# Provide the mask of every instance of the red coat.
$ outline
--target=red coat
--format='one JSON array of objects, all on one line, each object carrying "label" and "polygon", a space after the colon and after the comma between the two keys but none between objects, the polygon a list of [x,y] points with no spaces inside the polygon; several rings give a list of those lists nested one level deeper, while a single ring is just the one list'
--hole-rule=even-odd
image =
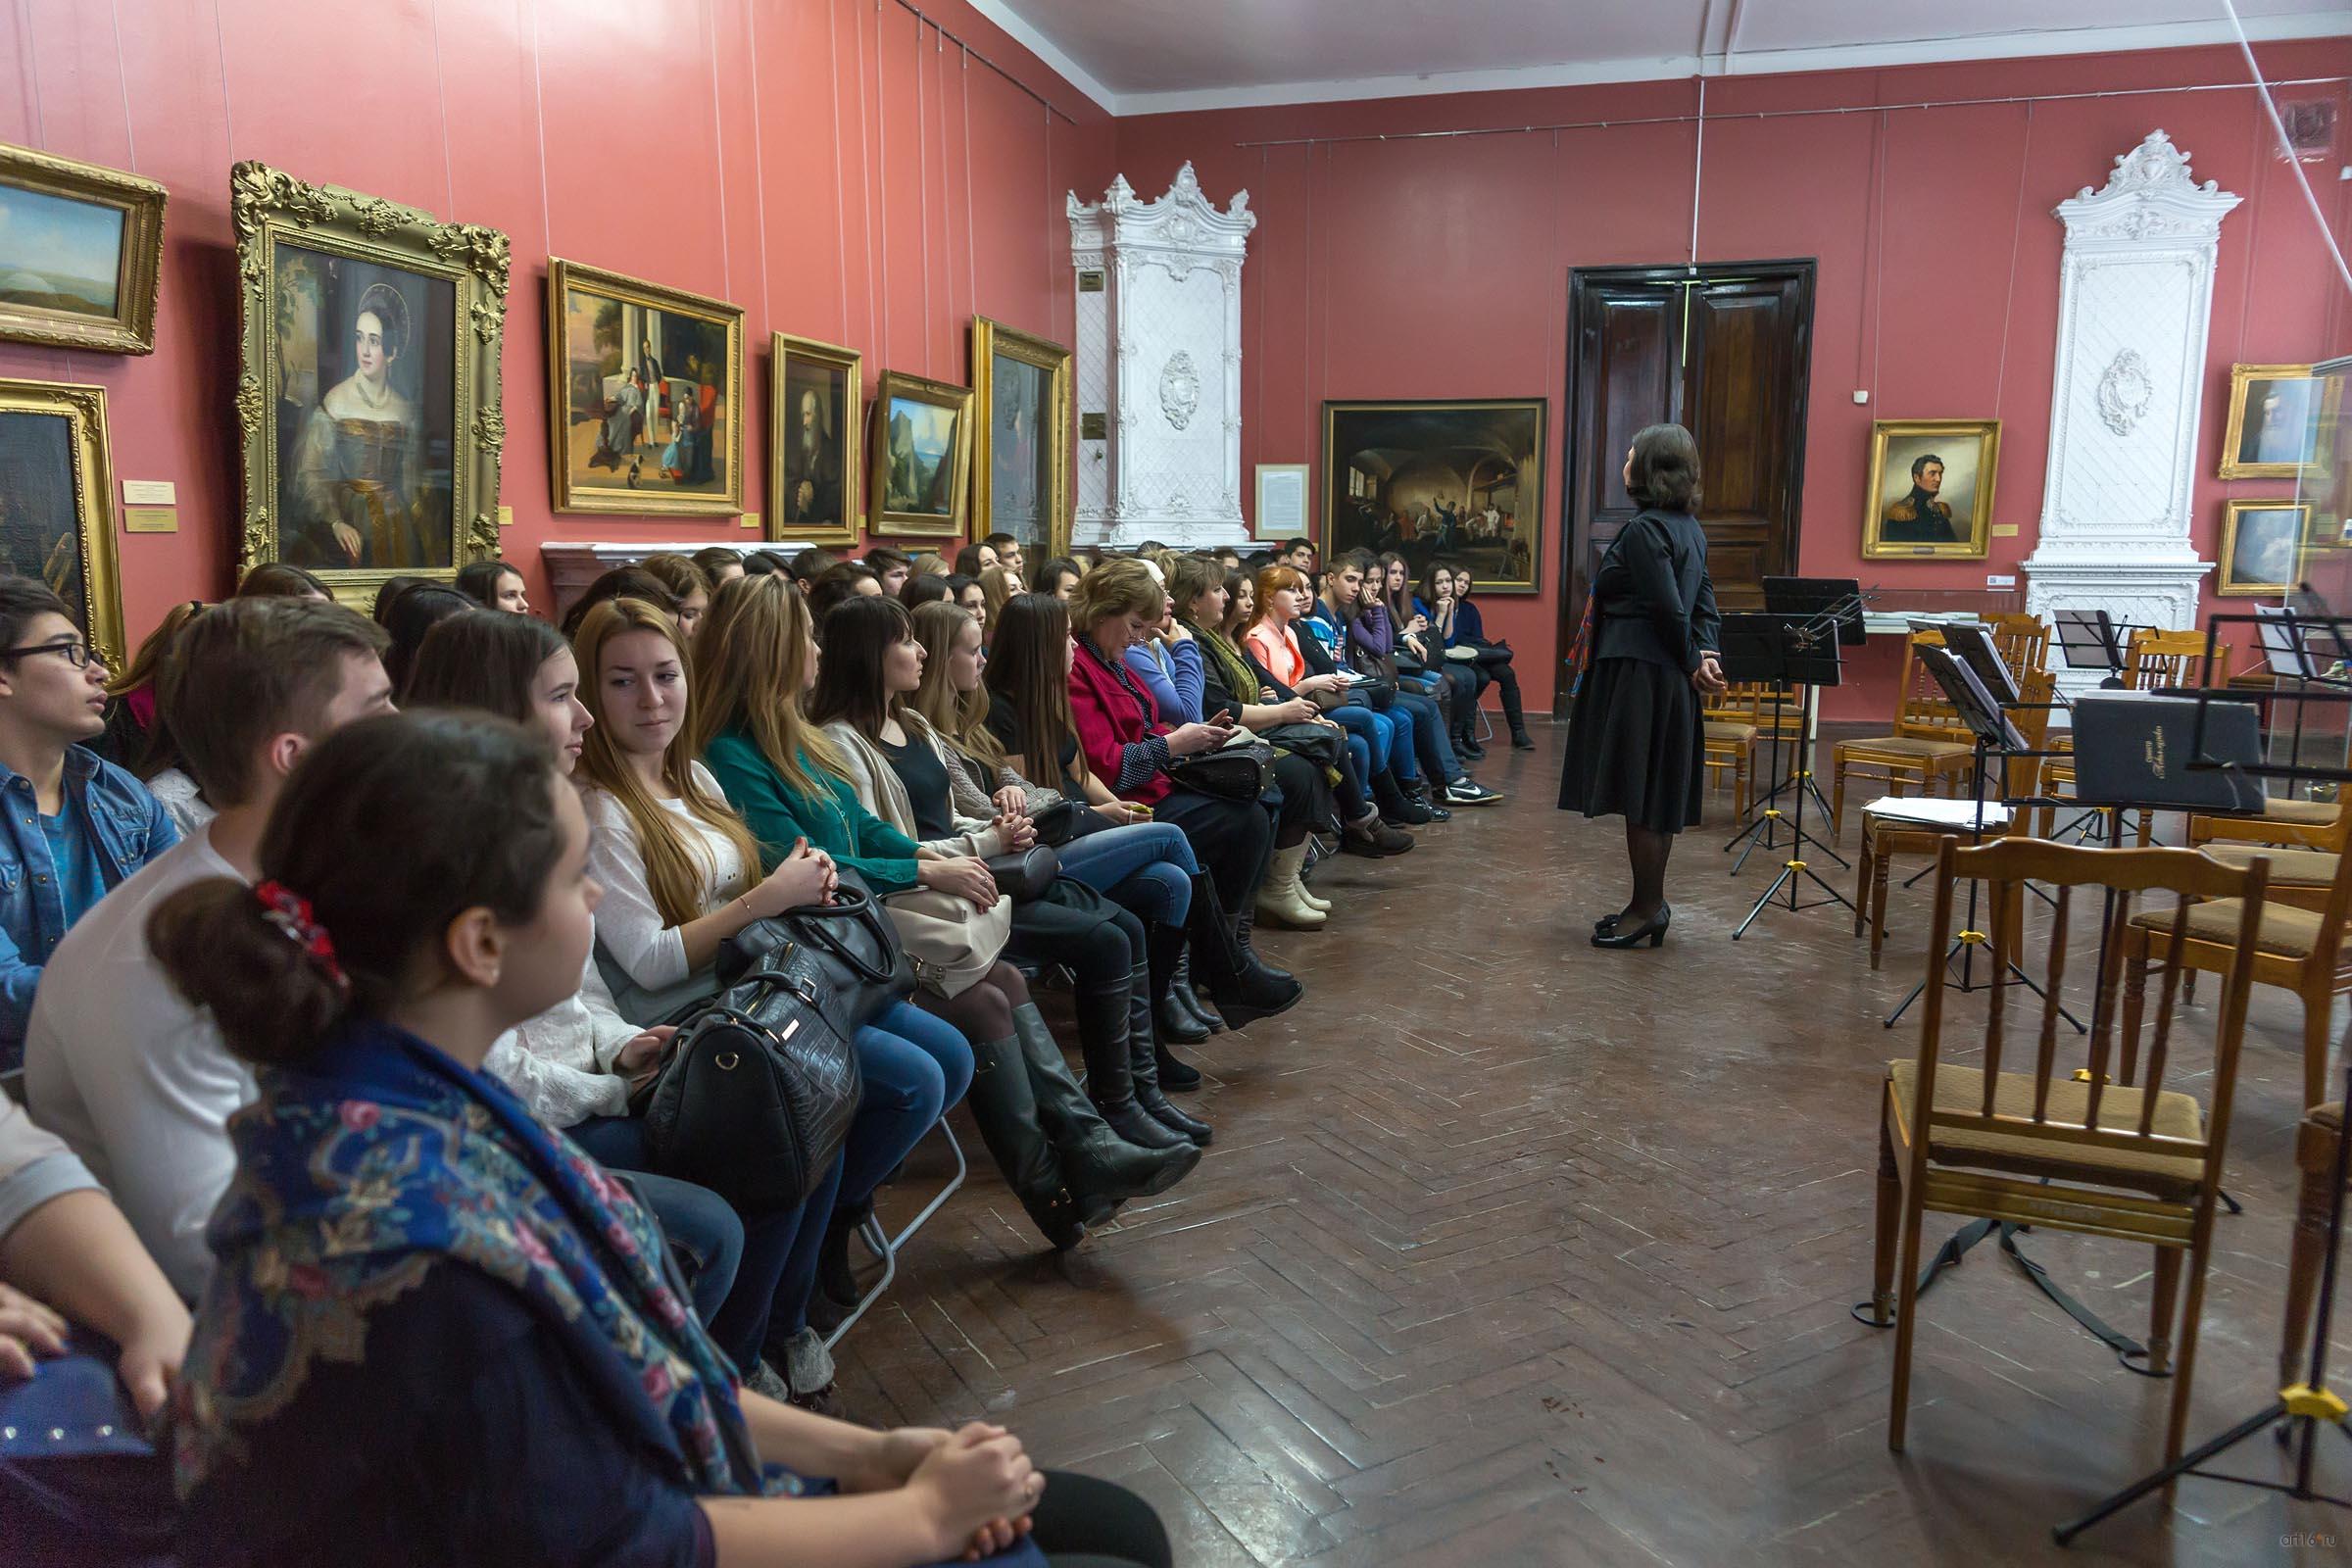
[{"label": "red coat", "polygon": [[1150,806],[1167,796],[1170,786],[1163,770],[1133,786],[1122,790],[1118,784],[1126,746],[1165,732],[1152,697],[1121,667],[1106,665],[1083,640],[1070,664],[1069,695],[1076,737],[1089,771],[1123,799]]}]

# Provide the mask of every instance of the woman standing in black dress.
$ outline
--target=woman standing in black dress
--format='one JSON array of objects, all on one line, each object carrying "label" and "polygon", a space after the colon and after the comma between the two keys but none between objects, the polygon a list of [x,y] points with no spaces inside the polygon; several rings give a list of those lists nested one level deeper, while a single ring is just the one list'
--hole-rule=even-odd
[{"label": "woman standing in black dress", "polygon": [[1634,885],[1632,900],[1622,911],[1595,923],[1594,947],[1661,946],[1672,912],[1664,898],[1664,874],[1675,835],[1701,819],[1703,728],[1700,696],[1726,689],[1715,649],[1721,624],[1706,565],[1706,537],[1692,514],[1700,477],[1693,437],[1680,424],[1658,424],[1642,429],[1632,442],[1623,482],[1642,511],[1620,530],[1605,554],[1592,587],[1590,665],[1572,711],[1559,806],[1591,815],[1623,815]]}]

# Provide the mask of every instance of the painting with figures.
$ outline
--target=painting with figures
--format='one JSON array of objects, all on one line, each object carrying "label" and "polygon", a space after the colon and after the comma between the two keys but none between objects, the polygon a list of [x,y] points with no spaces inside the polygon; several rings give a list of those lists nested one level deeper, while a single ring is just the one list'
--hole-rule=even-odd
[{"label": "painting with figures", "polygon": [[731,514],[742,510],[741,311],[731,305],[560,260],[551,264],[551,386],[564,415],[556,431],[554,491],[558,510],[612,513]]},{"label": "painting with figures", "polygon": [[1539,461],[1544,438],[1545,403],[1539,399],[1390,403],[1325,403],[1323,557],[1327,560],[1354,549],[1402,554],[1416,578],[1434,562],[1469,566],[1485,593],[1537,593],[1541,563],[1543,489]]},{"label": "painting with figures", "polygon": [[71,607],[91,647],[120,670],[124,655],[119,566],[114,543],[113,489],[104,388],[98,386],[0,379],[0,572],[44,583]]}]

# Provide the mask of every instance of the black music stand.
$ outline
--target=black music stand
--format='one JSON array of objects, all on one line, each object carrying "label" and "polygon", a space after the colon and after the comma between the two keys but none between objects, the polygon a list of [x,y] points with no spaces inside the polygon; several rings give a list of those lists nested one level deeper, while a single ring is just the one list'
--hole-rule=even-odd
[{"label": "black music stand", "polygon": [[[1766,612],[1787,618],[1831,620],[1835,624],[1837,644],[1857,649],[1867,642],[1863,609],[1867,598],[1856,579],[1766,576],[1761,581]],[[1773,824],[1786,815],[1775,804],[1783,793],[1797,788],[1809,793],[1822,819],[1835,821],[1835,815],[1817,784],[1812,766],[1818,720],[1818,694],[1809,686],[1799,694],[1800,728],[1795,767],[1787,777],[1779,776],[1776,749],[1773,786],[1750,806],[1756,821],[1725,847],[1727,852],[1761,823],[1768,849],[1776,848]],[[1820,846],[1842,867],[1849,864],[1831,845]],[[1776,690],[1775,707],[1776,734],[1785,704]],[[1737,875],[1746,857],[1744,851],[1733,873]]]},{"label": "black music stand", "polygon": [[2102,688],[2122,688],[2128,633],[2132,628],[2118,624],[2104,610],[2082,611],[2060,610],[2053,611],[2054,633],[2066,665],[2072,669],[2094,669],[2102,672]]},{"label": "black music stand", "polygon": [[[1787,908],[1793,912],[1834,903],[1851,907],[1850,902],[1813,871],[1801,857],[1809,842],[1845,864],[1833,849],[1803,828],[1813,699],[1818,688],[1839,684],[1839,620],[1833,604],[1830,613],[1792,612],[1735,613],[1724,617],[1720,653],[1725,678],[1802,687],[1805,732],[1799,736],[1793,808],[1786,820],[1792,833],[1782,870],[1732,934],[1737,942],[1787,886]],[[1772,825],[1783,820],[1779,808],[1767,806],[1750,829],[1772,837]],[[1829,898],[1800,903],[1801,880],[1810,879]],[[1775,725],[1774,767],[1778,769],[1779,729]]]}]

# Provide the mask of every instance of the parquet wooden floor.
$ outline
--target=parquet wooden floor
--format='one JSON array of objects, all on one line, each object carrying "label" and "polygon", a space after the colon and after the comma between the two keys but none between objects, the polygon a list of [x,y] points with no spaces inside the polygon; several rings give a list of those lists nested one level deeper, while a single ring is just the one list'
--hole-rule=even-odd
[{"label": "parquet wooden floor", "polygon": [[[1662,951],[1592,951],[1589,922],[1624,895],[1619,826],[1556,812],[1557,731],[1533,755],[1494,751],[1480,771],[1512,799],[1431,829],[1410,857],[1328,864],[1316,884],[1341,906],[1324,931],[1261,939],[1311,990],[1300,1008],[1194,1053],[1213,1082],[1189,1101],[1218,1131],[1198,1173],[1061,1260],[1045,1252],[978,1151],[972,1182],[906,1250],[899,1283],[837,1352],[844,1401],[870,1422],[1006,1421],[1043,1461],[1122,1480],[1162,1510],[1185,1565],[1581,1565],[2042,1562],[2240,1564],[2342,1561],[2352,1514],[2193,1480],[2170,1519],[2148,1502],[2062,1554],[2046,1531],[2155,1462],[2170,1385],[2132,1375],[1984,1248],[1924,1302],[1908,1454],[1884,1447],[1891,1339],[1847,1316],[1868,1293],[1877,1091],[1886,1057],[1916,1049],[1916,1016],[1890,1034],[1878,1019],[1922,971],[1928,890],[1895,894],[1886,970],[1872,974],[1843,908],[1771,913],[1737,946],[1728,933],[1769,878],[1765,856],[1729,877],[1725,796],[1681,846],[1670,879],[1676,920]],[[2209,1293],[2192,1433],[2219,1431],[2272,1396],[2300,1086],[2293,1003],[2260,994],[2241,1082],[2230,1185],[2247,1211],[2224,1222]],[[2052,1235],[2029,1244],[2054,1274],[2129,1333],[2145,1332],[2147,1251]],[[2352,1445],[2333,1438],[2321,1451],[2327,1489],[2352,1494]],[[2268,1444],[2235,1454],[2240,1469],[2284,1477]],[[922,1156],[885,1213],[921,1197]]]}]

